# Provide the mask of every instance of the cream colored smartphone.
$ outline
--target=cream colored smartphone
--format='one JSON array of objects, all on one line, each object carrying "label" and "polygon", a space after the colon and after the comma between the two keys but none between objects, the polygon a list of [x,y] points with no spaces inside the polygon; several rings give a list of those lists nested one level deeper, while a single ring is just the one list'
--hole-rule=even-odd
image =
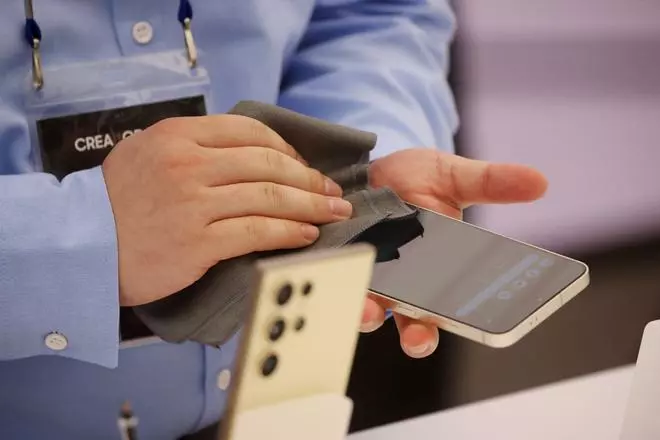
[{"label": "cream colored smartphone", "polygon": [[377,261],[369,291],[381,298],[395,312],[432,323],[445,330],[492,347],[506,347],[516,342],[589,285],[588,267],[582,262],[502,236],[470,224],[412,205],[419,213],[404,222],[384,223],[369,230],[358,239],[378,247]]},{"label": "cream colored smartphone", "polygon": [[258,263],[256,286],[250,316],[242,332],[240,349],[226,415],[223,420],[220,439],[231,439],[234,426],[242,413],[291,400],[325,394],[345,395],[357,341],[363,308],[375,258],[374,248],[364,243],[339,249],[318,251],[263,260]]}]

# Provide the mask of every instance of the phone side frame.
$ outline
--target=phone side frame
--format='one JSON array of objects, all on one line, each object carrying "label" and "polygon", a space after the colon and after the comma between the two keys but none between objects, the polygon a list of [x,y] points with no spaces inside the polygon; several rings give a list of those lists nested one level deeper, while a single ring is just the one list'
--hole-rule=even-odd
[{"label": "phone side frame", "polygon": [[393,312],[418,320],[430,323],[441,329],[479,343],[495,348],[504,348],[512,345],[521,339],[586,288],[589,284],[589,268],[584,263],[585,272],[572,283],[558,293],[509,331],[502,333],[493,333],[438,314],[432,313],[407,302],[396,299],[384,294],[369,290],[371,294],[380,298],[386,303]]},{"label": "phone side frame", "polygon": [[576,263],[584,267],[584,273],[570,284],[560,291],[549,300],[509,331],[502,333],[491,333],[448,317],[427,311],[412,304],[369,289],[369,293],[383,300],[393,312],[418,320],[431,323],[446,331],[493,348],[506,348],[517,342],[581,292],[590,284],[590,274],[588,265],[582,262],[516,239],[505,236],[486,229],[414,204],[409,204],[417,209],[429,212],[455,222],[463,223],[470,227],[483,231],[556,256]]}]

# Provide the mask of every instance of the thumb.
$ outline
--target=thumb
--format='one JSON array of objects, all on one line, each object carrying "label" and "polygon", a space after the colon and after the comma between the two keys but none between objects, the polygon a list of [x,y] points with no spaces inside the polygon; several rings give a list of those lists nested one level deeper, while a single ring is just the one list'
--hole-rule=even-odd
[{"label": "thumb", "polygon": [[438,182],[450,181],[450,194],[447,194],[446,184],[440,184],[435,190],[438,197],[449,196],[455,203],[464,208],[474,204],[530,202],[536,200],[543,196],[547,189],[548,183],[544,175],[535,169],[524,165],[486,162],[443,153],[437,157],[437,169],[440,175],[448,176],[448,179],[440,178]]}]

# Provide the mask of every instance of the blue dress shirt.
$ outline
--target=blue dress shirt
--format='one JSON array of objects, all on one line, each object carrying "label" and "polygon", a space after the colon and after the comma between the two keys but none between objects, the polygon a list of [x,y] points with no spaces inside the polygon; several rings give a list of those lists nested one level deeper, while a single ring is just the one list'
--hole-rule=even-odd
[{"label": "blue dress shirt", "polygon": [[[35,168],[33,159],[39,147],[30,143],[27,118],[22,105],[26,91],[21,85],[31,68],[31,52],[23,37],[24,13],[22,0],[4,0],[0,20],[0,272],[0,439],[119,439],[115,420],[122,401],[130,399],[140,420],[140,439],[173,439],[209,425],[222,415],[237,339],[217,350],[192,343],[169,345],[158,341],[120,346],[118,336],[117,249],[113,216],[100,167],[72,174],[61,182]],[[241,100],[249,99],[280,104],[299,112],[378,133],[377,157],[410,146],[436,146],[450,151],[457,118],[445,75],[454,21],[449,5],[437,0],[194,0],[193,36],[202,53],[200,63],[209,71],[215,103],[210,113],[224,112]],[[34,0],[35,16],[44,34],[41,49],[44,66],[184,49],[182,30],[177,18],[178,0]],[[133,27],[138,22],[148,22],[154,32],[149,42],[136,43]]]}]

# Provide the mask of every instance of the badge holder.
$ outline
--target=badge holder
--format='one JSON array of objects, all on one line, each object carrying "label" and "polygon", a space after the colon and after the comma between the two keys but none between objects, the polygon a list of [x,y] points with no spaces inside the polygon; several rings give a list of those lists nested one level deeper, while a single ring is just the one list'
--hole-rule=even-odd
[{"label": "badge holder", "polygon": [[331,250],[313,251],[265,260],[258,264],[257,284],[247,325],[241,331],[241,340],[233,385],[230,394],[226,413],[221,423],[220,440],[341,440],[347,436],[353,405],[352,400],[345,395],[356,346],[365,298],[375,258],[374,248],[366,243]]},{"label": "badge holder", "polygon": [[25,91],[24,109],[29,118],[32,149],[33,169],[49,172],[61,179],[69,173],[97,166],[119,141],[165,118],[181,116],[201,116],[213,111],[210,82],[207,71],[201,66],[192,67],[187,51],[171,51],[98,61],[46,66],[40,66],[33,73],[48,80],[37,88],[32,74],[26,77],[21,86]]}]

